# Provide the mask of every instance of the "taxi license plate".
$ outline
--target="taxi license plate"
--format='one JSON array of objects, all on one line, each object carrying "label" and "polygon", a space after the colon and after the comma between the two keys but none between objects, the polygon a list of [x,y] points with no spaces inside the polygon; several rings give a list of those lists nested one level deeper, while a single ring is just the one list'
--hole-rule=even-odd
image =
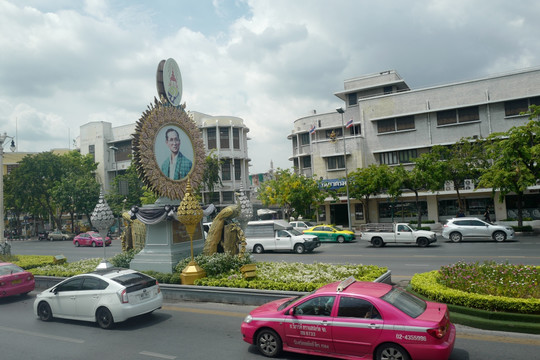
[{"label": "taxi license plate", "polygon": [[143,300],[149,298],[150,294],[148,292],[144,292],[140,294],[140,299]]},{"label": "taxi license plate", "polygon": [[12,285],[18,284],[22,282],[22,279],[16,279],[18,280],[14,280],[10,283],[12,283]]}]

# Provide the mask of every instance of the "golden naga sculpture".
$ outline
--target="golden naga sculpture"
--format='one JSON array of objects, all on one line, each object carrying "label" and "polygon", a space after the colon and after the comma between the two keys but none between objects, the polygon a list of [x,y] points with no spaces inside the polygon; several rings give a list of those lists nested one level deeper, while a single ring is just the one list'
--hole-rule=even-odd
[{"label": "golden naga sculpture", "polygon": [[121,235],[121,241],[122,251],[126,251],[131,249],[140,250],[144,248],[145,244],[146,231],[146,227],[139,219],[132,220],[129,212],[123,212],[122,215],[124,230]]},{"label": "golden naga sculpture", "polygon": [[246,242],[245,240],[244,229],[252,215],[252,207],[247,197],[242,193],[235,193],[236,199],[236,204],[228,206],[219,212],[219,213],[213,221],[208,233],[203,251],[204,255],[211,255],[217,252],[223,252],[234,255],[239,254],[244,255]]}]

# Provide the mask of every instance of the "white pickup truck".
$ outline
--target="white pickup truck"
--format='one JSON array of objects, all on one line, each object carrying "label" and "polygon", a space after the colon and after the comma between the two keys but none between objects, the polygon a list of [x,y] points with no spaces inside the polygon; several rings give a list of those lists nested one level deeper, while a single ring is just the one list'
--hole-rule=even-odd
[{"label": "white pickup truck", "polygon": [[245,231],[246,243],[246,250],[255,253],[259,254],[265,251],[293,251],[299,254],[306,252],[312,252],[315,248],[320,246],[320,241],[317,236],[313,235],[304,234],[296,230],[287,222],[283,220],[262,220],[258,221],[250,221],[247,226]]},{"label": "white pickup truck", "polygon": [[367,224],[361,225],[361,240],[369,241],[375,247],[381,247],[388,243],[411,244],[416,244],[420,247],[425,247],[432,243],[438,241],[435,232],[422,230],[415,230],[405,223],[371,223]]}]

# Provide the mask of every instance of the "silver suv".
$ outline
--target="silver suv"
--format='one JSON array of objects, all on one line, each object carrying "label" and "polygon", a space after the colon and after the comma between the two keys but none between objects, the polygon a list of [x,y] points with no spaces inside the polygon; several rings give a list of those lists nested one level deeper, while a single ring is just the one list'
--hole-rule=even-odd
[{"label": "silver suv", "polygon": [[443,227],[442,236],[447,239],[451,240],[453,242],[459,242],[464,238],[491,238],[497,242],[501,242],[509,239],[513,239],[515,233],[512,227],[487,223],[477,218],[471,217],[461,217],[459,218],[454,218],[447,220],[447,223]]}]

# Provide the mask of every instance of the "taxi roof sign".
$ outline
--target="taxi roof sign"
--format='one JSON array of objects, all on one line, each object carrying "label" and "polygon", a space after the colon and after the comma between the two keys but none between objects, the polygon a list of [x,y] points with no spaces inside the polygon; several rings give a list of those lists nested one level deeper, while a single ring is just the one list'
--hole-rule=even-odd
[{"label": "taxi roof sign", "polygon": [[355,282],[356,282],[354,276],[350,276],[350,277],[344,280],[338,285],[337,290],[339,292],[343,291],[349,286]]}]

